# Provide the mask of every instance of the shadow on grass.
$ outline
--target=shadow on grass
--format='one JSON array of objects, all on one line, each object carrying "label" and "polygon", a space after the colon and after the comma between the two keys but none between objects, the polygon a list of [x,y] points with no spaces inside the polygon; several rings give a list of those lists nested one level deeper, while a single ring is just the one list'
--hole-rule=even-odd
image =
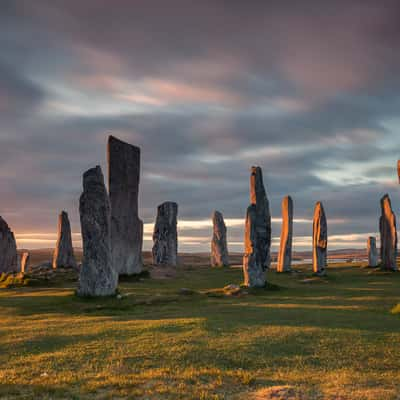
[{"label": "shadow on grass", "polygon": [[67,398],[71,400],[78,400],[83,398],[72,393],[70,389],[66,386],[65,387],[50,385],[44,383],[42,384],[33,384],[27,385],[15,384],[17,385],[9,384],[2,384],[0,387],[0,395],[6,395],[5,399],[19,398],[24,399],[30,398],[35,399],[47,399],[60,398]]},{"label": "shadow on grass", "polygon": [[[130,295],[121,299],[113,298],[77,298],[71,290],[53,288],[34,289],[25,288],[1,291],[0,296],[0,308],[13,315],[63,314],[73,316],[89,316],[109,317],[117,321],[137,321],[190,318],[204,319],[211,330],[215,327],[233,332],[245,326],[260,327],[268,325],[309,326],[335,329],[340,328],[364,330],[376,332],[397,332],[400,328],[400,320],[389,313],[390,309],[396,305],[400,296],[400,274],[373,276],[369,275],[362,268],[346,267],[330,268],[327,278],[328,283],[299,283],[307,274],[296,275],[278,274],[270,275],[274,283],[285,289],[276,291],[263,290],[251,291],[249,295],[237,298],[228,296],[224,297],[212,298],[197,293],[220,285],[222,287],[230,282],[240,283],[241,272],[232,270],[198,270],[194,279],[192,272],[176,280],[164,281],[145,280],[145,282],[123,282],[122,291]],[[193,287],[196,291],[194,295],[184,296],[177,294],[180,287]]]},{"label": "shadow on grass", "polygon": [[[10,307],[13,311],[13,315],[62,314],[72,316],[89,316],[108,317],[115,321],[149,321],[194,318],[204,320],[208,331],[216,333],[221,330],[227,333],[232,333],[238,331],[243,327],[251,327],[255,329],[266,326],[314,327],[318,328],[363,330],[377,333],[397,333],[400,329],[400,320],[388,312],[382,312],[377,305],[371,305],[361,301],[349,301],[332,299],[330,293],[324,296],[319,293],[317,297],[313,296],[304,296],[292,298],[288,296],[282,298],[268,294],[238,298],[209,298],[205,296],[175,296],[155,297],[137,304],[133,297],[120,300],[114,298],[104,299],[79,299],[72,295],[60,297],[36,296],[32,297],[0,298],[0,307]],[[357,293],[361,298],[363,294]]]}]

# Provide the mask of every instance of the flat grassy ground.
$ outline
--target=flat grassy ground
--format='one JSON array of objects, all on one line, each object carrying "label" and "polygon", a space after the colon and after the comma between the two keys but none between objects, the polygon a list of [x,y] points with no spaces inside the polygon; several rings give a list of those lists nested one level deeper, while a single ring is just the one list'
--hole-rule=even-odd
[{"label": "flat grassy ground", "polygon": [[[28,287],[0,290],[0,397],[10,399],[256,399],[369,399],[379,400],[400,398],[400,316],[389,312],[400,300],[400,273],[386,274],[368,269],[339,265],[330,268],[327,279],[306,283],[300,282],[309,275],[310,266],[296,267],[304,273],[279,275],[272,271],[268,273],[269,281],[282,287],[279,291],[261,290],[239,297],[232,296],[214,297],[204,294],[208,290],[217,289],[231,283],[240,284],[243,276],[240,269],[181,268],[176,279],[144,280],[137,282],[120,282],[123,298],[88,300],[76,298],[73,293],[73,282],[51,287]],[[185,295],[179,294],[179,289],[184,287],[193,289],[200,293]]]}]

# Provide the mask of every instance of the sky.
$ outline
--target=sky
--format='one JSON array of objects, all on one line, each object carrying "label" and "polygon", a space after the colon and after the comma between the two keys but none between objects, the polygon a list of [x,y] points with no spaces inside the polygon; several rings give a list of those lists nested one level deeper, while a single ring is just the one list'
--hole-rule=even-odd
[{"label": "sky", "polygon": [[70,216],[75,246],[80,246],[79,199],[82,189],[82,172],[100,163],[106,175],[106,144],[109,133],[140,147],[142,151],[140,198],[140,216],[145,224],[144,249],[149,250],[157,205],[168,200],[179,203],[179,247],[181,251],[209,251],[213,209],[223,212],[227,222],[230,251],[242,252],[244,219],[249,200],[249,178],[251,165],[262,166],[273,218],[273,250],[279,245],[282,197],[290,194],[295,202],[294,250],[310,250],[313,209],[316,201],[322,201],[328,217],[329,248],[365,247],[367,236],[378,234],[379,200],[386,193],[390,194],[395,212],[399,212],[400,198],[396,167],[400,152],[400,3],[396,0],[278,1],[156,0],[2,0],[0,11],[0,213],[14,230],[19,248],[47,248],[55,245],[58,212],[65,209]]}]

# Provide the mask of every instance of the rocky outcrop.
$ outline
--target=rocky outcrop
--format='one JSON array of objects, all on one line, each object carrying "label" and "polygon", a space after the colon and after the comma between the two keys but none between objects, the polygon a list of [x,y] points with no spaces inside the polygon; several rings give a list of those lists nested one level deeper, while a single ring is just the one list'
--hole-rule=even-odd
[{"label": "rocky outcrop", "polygon": [[264,287],[266,283],[266,269],[262,262],[266,259],[264,253],[261,258],[260,250],[258,243],[257,220],[257,213],[256,206],[253,204],[247,208],[245,231],[243,265],[244,285],[250,287]]},{"label": "rocky outcrop", "polygon": [[213,226],[213,234],[211,244],[211,266],[216,267],[225,266],[229,266],[229,260],[227,244],[227,231],[223,216],[219,211],[214,211],[212,216]]},{"label": "rocky outcrop", "polygon": [[138,212],[138,203],[140,172],[140,148],[129,144],[110,136],[108,142],[109,189],[110,202],[111,206],[111,238],[112,258],[114,267],[120,275],[128,275],[137,274],[141,272],[143,268],[142,255],[143,233],[143,222],[139,219]]},{"label": "rocky outcrop", "polygon": [[6,221],[0,216],[0,273],[5,273],[18,272],[19,268],[18,263],[17,249],[14,234],[9,227]]},{"label": "rocky outcrop", "polygon": [[269,203],[264,186],[263,180],[262,169],[259,167],[251,167],[250,188],[250,201],[251,205],[255,205],[255,216],[256,242],[254,243],[257,248],[257,252],[259,255],[263,268],[267,270],[270,266],[271,260],[271,217]]},{"label": "rocky outcrop", "polygon": [[327,247],[328,241],[327,222],[325,212],[323,206],[321,202],[317,202],[315,208],[313,222],[313,270],[315,274],[322,275],[326,274],[327,258]]},{"label": "rocky outcrop", "polygon": [[381,198],[381,214],[379,226],[380,230],[381,250],[381,267],[386,270],[397,270],[397,239],[396,218],[391,206],[391,201],[388,194],[387,194]]},{"label": "rocky outcrop", "polygon": [[153,234],[153,249],[152,247],[153,263],[156,265],[162,265],[177,266],[178,237],[177,239],[177,222],[178,204],[174,202],[166,202],[158,206],[157,212],[157,216]]},{"label": "rocky outcrop", "polygon": [[56,246],[53,257],[53,262],[52,264],[54,269],[61,267],[68,267],[77,268],[77,265],[75,257],[72,243],[71,230],[69,218],[67,212],[63,211],[59,214],[58,225],[58,234]]},{"label": "rocky outcrop", "polygon": [[370,267],[377,267],[379,263],[378,251],[376,245],[376,238],[372,236],[368,238],[367,244],[368,262]]},{"label": "rocky outcrop", "polygon": [[28,272],[29,268],[29,264],[30,256],[29,252],[25,251],[20,255],[20,272],[24,274],[24,273]]},{"label": "rocky outcrop", "polygon": [[277,272],[291,272],[292,250],[293,224],[293,202],[291,196],[286,196],[282,201],[282,226],[280,242],[280,248],[278,258],[277,268]]},{"label": "rocky outcrop", "polygon": [[106,296],[115,294],[117,289],[118,281],[118,274],[114,269],[112,265],[111,250],[111,219],[109,198],[104,184],[104,180],[101,168],[98,166],[85,172],[83,176],[83,192],[80,199],[80,214],[83,249],[83,258],[80,273],[77,294],[83,296]]}]

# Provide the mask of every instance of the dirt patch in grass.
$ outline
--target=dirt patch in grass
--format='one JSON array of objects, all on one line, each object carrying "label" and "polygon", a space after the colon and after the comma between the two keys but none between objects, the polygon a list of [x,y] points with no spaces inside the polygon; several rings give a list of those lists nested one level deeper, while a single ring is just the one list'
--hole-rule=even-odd
[{"label": "dirt patch in grass", "polygon": [[306,400],[307,398],[304,393],[302,393],[298,390],[293,387],[289,386],[274,386],[272,387],[266,388],[258,390],[249,394],[248,399],[253,400]]},{"label": "dirt patch in grass", "polygon": [[173,279],[177,277],[178,273],[178,268],[180,267],[164,266],[160,266],[150,265],[148,268],[150,275],[152,279]]}]

